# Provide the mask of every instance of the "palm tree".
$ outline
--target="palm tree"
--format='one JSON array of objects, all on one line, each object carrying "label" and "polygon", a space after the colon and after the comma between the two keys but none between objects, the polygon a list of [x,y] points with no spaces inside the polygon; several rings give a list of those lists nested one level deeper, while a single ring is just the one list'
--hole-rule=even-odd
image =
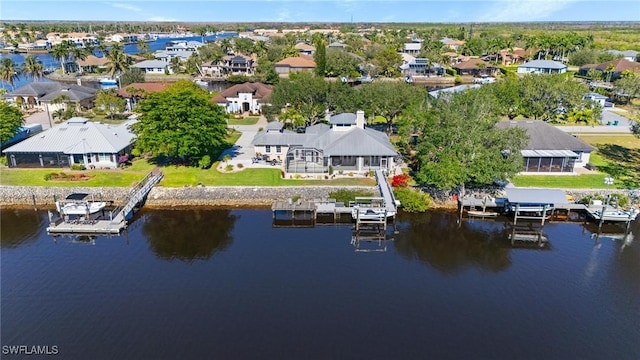
[{"label": "palm tree", "polygon": [[150,48],[147,42],[142,39],[140,39],[137,44],[137,46],[138,50],[142,53],[146,53],[149,49]]},{"label": "palm tree", "polygon": [[14,61],[9,58],[4,58],[0,63],[0,80],[9,84],[13,90],[14,86],[14,81],[19,77],[20,73],[17,65]]},{"label": "palm tree", "polygon": [[68,42],[64,41],[52,47],[52,54],[53,58],[58,60],[60,63],[62,69],[62,73],[65,74],[66,73],[65,66],[65,62],[68,55]]},{"label": "palm tree", "polygon": [[33,77],[35,81],[38,81],[40,77],[42,77],[44,73],[44,68],[42,62],[37,58],[31,55],[27,55],[22,66],[22,74],[29,75]]},{"label": "palm tree", "polygon": [[180,59],[179,57],[175,57],[171,59],[170,63],[170,67],[173,72],[177,74],[181,69],[182,68],[182,64]]},{"label": "palm tree", "polygon": [[119,75],[128,69],[131,62],[129,57],[125,53],[121,51],[121,47],[116,47],[112,47],[107,56],[107,62],[106,67],[109,74],[112,79],[115,75]]}]

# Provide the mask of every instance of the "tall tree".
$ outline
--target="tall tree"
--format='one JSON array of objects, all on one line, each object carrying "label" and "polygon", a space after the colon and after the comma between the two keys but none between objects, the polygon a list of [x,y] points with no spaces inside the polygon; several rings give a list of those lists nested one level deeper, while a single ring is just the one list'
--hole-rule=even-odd
[{"label": "tall tree", "polygon": [[427,94],[425,90],[402,82],[373,82],[368,84],[362,85],[358,92],[358,97],[361,108],[369,116],[381,116],[386,120],[388,132],[391,131],[392,125],[397,118],[408,106],[417,101],[425,98]]},{"label": "tall tree", "polygon": [[138,68],[133,67],[121,73],[119,81],[120,87],[124,87],[132,83],[141,83],[145,82],[145,76],[144,71]]},{"label": "tall tree", "polygon": [[209,93],[190,81],[179,81],[160,92],[148,94],[138,105],[137,109],[141,114],[137,123],[133,124],[132,129],[138,136],[136,145],[142,152],[150,154],[155,157],[163,157],[174,163],[188,163],[194,165],[205,156],[211,156],[220,151],[225,144],[225,138],[227,130],[226,120],[228,116],[221,107],[211,102]]},{"label": "tall tree", "polygon": [[396,51],[395,47],[391,46],[387,46],[382,50],[376,53],[374,59],[374,63],[377,68],[377,72],[381,75],[385,77],[397,77],[400,73],[400,69],[399,67],[402,63],[402,58],[400,54]]},{"label": "tall tree", "polygon": [[144,54],[145,53],[150,50],[149,44],[143,39],[139,39],[137,43],[137,47],[139,52]]},{"label": "tall tree", "polygon": [[288,105],[292,107],[305,118],[307,125],[312,125],[318,122],[324,118],[326,109],[327,92],[328,86],[324,78],[318,77],[312,73],[306,72],[294,73],[287,79],[281,79],[274,88],[270,100],[271,104],[277,109],[283,109]]},{"label": "tall tree", "polygon": [[3,58],[0,63],[0,81],[7,83],[13,90],[15,80],[19,78],[20,73],[17,65],[12,59],[8,58]]},{"label": "tall tree", "polygon": [[9,140],[15,136],[18,130],[24,123],[24,119],[21,111],[17,108],[8,104],[5,100],[0,100],[0,144],[4,143]]},{"label": "tall tree", "polygon": [[314,56],[314,60],[316,64],[315,73],[319,76],[324,77],[326,72],[327,59],[326,50],[326,43],[323,38],[319,38],[314,44],[315,48],[316,48]]},{"label": "tall tree", "polygon": [[60,63],[61,69],[63,74],[67,73],[66,72],[66,67],[65,65],[69,50],[69,45],[68,41],[62,41],[62,42],[52,47],[52,54],[53,58],[58,60]]},{"label": "tall tree", "polygon": [[106,68],[111,78],[115,78],[113,77],[118,76],[125,71],[128,70],[131,63],[131,60],[126,53],[125,53],[117,47],[113,47],[109,52],[107,56],[107,61]]},{"label": "tall tree", "polygon": [[96,95],[95,104],[97,108],[106,111],[107,118],[111,118],[115,115],[124,112],[126,105],[126,100],[118,96],[117,95],[115,89],[110,89],[106,90],[99,90]]},{"label": "tall tree", "polygon": [[464,92],[453,94],[449,97],[440,97],[436,99],[428,99],[419,105],[412,107],[410,113],[404,115],[400,134],[408,144],[415,141],[415,150],[417,155],[416,180],[423,185],[434,186],[443,190],[459,188],[463,194],[467,185],[491,184],[494,180],[504,180],[520,171],[522,166],[521,148],[526,144],[526,134],[519,128],[500,129],[496,127],[498,117],[494,110],[493,99],[489,93],[476,90],[469,90]]}]

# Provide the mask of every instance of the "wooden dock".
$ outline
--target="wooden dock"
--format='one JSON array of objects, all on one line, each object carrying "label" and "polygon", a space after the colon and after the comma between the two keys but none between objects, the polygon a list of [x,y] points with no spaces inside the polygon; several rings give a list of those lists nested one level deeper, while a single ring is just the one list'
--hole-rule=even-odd
[{"label": "wooden dock", "polygon": [[92,216],[83,216],[73,219],[69,219],[61,214],[56,217],[50,210],[49,215],[49,221],[50,225],[47,229],[48,234],[119,234],[123,229],[127,227],[127,221],[131,219],[133,212],[136,207],[142,206],[148,194],[155,185],[161,181],[163,177],[163,173],[157,168],[148,174],[130,190],[127,203],[123,206],[108,212],[104,211]]}]

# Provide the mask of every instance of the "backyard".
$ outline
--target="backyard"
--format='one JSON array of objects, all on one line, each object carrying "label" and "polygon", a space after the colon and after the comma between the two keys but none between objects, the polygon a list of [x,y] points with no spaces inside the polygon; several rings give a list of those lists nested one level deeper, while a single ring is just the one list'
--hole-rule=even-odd
[{"label": "backyard", "polygon": [[[250,168],[235,172],[225,173],[216,170],[217,162],[209,169],[201,169],[196,167],[176,166],[166,166],[161,168],[165,176],[159,186],[175,187],[203,185],[208,186],[300,186],[315,185],[338,186],[374,186],[376,181],[372,178],[349,177],[330,180],[312,180],[282,179],[280,169]],[[48,186],[71,187],[77,186],[100,187],[128,187],[134,185],[156,166],[142,159],[133,162],[131,166],[124,169],[72,171],[67,169],[11,169],[4,167],[0,169],[1,184],[9,186]],[[87,180],[79,181],[63,181],[45,180],[46,174],[57,173],[62,171],[68,174],[83,173],[91,177]]]},{"label": "backyard", "polygon": [[[545,175],[518,175],[512,181],[516,186],[533,187],[578,188],[605,188],[609,187],[622,189],[633,188],[640,188],[640,140],[632,135],[626,135],[580,134],[580,139],[599,149],[591,154],[590,163],[596,166],[598,173],[569,176]],[[614,180],[613,185],[606,185],[604,179],[610,175]]]}]

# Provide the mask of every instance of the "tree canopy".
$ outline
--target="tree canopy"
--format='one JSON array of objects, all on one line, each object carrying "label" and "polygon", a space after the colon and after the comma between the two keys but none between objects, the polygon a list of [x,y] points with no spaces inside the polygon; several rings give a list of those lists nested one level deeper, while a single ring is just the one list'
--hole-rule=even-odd
[{"label": "tree canopy", "polygon": [[23,115],[20,110],[15,107],[10,105],[6,101],[0,100],[0,143],[4,143],[9,140],[15,136],[19,128],[23,125],[24,121]]},{"label": "tree canopy", "polygon": [[142,113],[137,122],[131,128],[138,136],[136,145],[143,153],[147,153],[156,158],[164,158],[169,162],[195,165],[201,159],[206,156],[211,156],[220,151],[225,144],[225,138],[227,131],[226,119],[227,115],[221,107],[211,102],[209,93],[189,81],[179,81],[160,92],[148,94],[146,98],[138,104],[137,110]]},{"label": "tree canopy", "polygon": [[447,190],[474,184],[490,184],[497,180],[504,180],[520,171],[522,164],[521,149],[526,143],[526,134],[519,128],[500,129],[496,127],[498,116],[494,109],[492,95],[486,92],[475,90],[470,90],[448,97],[432,98],[412,107],[408,113],[403,115],[400,131],[403,141],[410,145],[410,151],[415,154],[415,179],[422,185],[434,186],[440,189]]},{"label": "tree canopy", "polygon": [[362,85],[358,91],[359,107],[369,116],[381,116],[386,120],[389,130],[392,124],[401,113],[410,105],[420,99],[424,99],[427,95],[426,90],[401,82],[373,82],[368,84]]}]

